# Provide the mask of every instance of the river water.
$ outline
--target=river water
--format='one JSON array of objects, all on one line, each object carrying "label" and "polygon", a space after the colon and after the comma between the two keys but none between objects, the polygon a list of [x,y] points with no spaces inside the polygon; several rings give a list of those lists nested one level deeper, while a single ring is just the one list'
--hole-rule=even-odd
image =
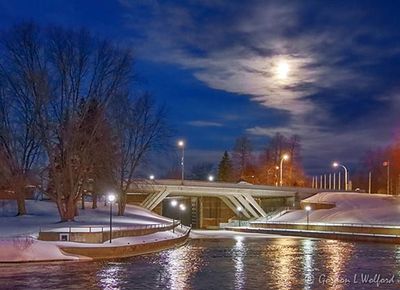
[{"label": "river water", "polygon": [[193,239],[183,247],[149,255],[113,261],[3,266],[0,270],[0,289],[181,289],[351,289],[400,289],[400,246],[368,243],[357,243],[329,240],[278,238],[259,238],[239,236],[233,236],[232,238],[218,239]]}]

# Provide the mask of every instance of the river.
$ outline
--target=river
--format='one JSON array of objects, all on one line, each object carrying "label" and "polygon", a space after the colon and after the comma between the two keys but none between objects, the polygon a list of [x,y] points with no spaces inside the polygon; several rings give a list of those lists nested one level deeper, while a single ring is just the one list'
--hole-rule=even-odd
[{"label": "river", "polygon": [[111,261],[1,266],[0,271],[0,289],[161,289],[334,289],[400,289],[400,246],[383,244],[345,242],[341,241],[291,238],[259,238],[237,235],[230,238],[218,239],[192,239],[183,247],[143,256]]}]

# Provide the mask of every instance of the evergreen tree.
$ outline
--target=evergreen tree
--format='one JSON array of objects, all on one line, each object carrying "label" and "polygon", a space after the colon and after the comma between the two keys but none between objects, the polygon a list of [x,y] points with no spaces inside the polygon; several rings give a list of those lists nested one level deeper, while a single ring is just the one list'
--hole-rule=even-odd
[{"label": "evergreen tree", "polygon": [[232,177],[233,169],[232,163],[229,155],[227,151],[225,151],[221,160],[218,166],[218,180],[221,181],[232,181]]}]

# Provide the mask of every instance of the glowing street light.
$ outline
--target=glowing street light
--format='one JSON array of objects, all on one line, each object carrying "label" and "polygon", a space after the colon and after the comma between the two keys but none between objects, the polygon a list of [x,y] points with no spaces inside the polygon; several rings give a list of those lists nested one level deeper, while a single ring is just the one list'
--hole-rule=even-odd
[{"label": "glowing street light", "polygon": [[239,219],[239,228],[241,225],[241,214],[242,210],[243,210],[241,206],[238,206],[237,208]]},{"label": "glowing street light", "polygon": [[209,181],[212,182],[214,181],[214,176],[213,175],[209,175],[208,178]]},{"label": "glowing street light", "polygon": [[279,165],[280,173],[280,181],[279,183],[282,188],[283,185],[283,161],[286,161],[290,159],[290,156],[287,154],[283,154],[280,161],[280,167]]},{"label": "glowing street light", "polygon": [[335,168],[340,167],[342,167],[344,169],[345,175],[345,189],[347,192],[348,188],[348,169],[343,165],[337,162],[333,162],[332,166]]},{"label": "glowing street light", "polygon": [[172,207],[176,207],[178,203],[177,200],[176,201],[175,199],[171,201],[171,205]]},{"label": "glowing street light", "polygon": [[181,148],[182,152],[181,150],[181,183],[183,186],[184,180],[184,160],[185,146],[185,142],[183,140],[179,140],[178,143],[178,147]]},{"label": "glowing street light", "polygon": [[116,199],[116,198],[115,194],[111,193],[107,196],[107,200],[108,199],[110,206],[110,244],[112,241],[112,209],[113,203]]},{"label": "glowing street light", "polygon": [[155,178],[155,176],[154,175],[150,175],[149,178],[150,180],[154,180]]},{"label": "glowing street light", "polygon": [[306,207],[305,205],[305,208],[307,216],[307,231],[309,228],[309,214],[312,209],[311,206],[307,205]]}]

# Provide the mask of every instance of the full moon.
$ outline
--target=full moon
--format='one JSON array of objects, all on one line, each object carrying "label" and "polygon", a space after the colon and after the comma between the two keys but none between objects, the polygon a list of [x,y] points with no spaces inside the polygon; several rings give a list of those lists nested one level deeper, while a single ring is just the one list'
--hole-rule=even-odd
[{"label": "full moon", "polygon": [[289,76],[288,75],[290,69],[289,68],[289,64],[285,61],[280,61],[277,66],[276,70],[276,74],[279,79],[285,79]]}]

